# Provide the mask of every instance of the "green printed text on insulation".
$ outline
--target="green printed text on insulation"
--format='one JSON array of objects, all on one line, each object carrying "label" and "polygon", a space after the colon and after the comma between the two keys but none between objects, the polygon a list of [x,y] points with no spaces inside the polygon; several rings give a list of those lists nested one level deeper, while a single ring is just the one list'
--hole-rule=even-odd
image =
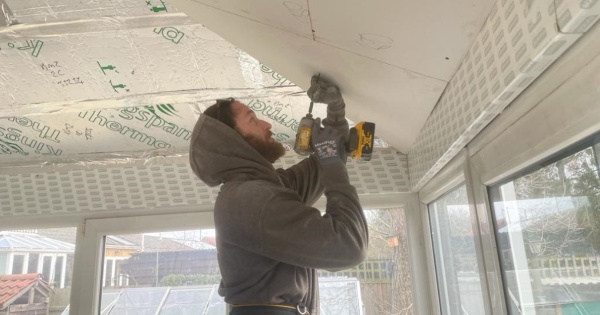
[{"label": "green printed text on insulation", "polygon": [[80,112],[78,116],[83,119],[87,119],[91,122],[96,123],[101,126],[103,126],[112,131],[118,132],[123,135],[129,135],[131,139],[135,139],[141,142],[159,149],[167,148],[171,148],[171,145],[162,140],[158,140],[154,137],[150,136],[135,129],[125,126],[120,123],[116,121],[112,121],[105,117],[101,115],[102,111],[88,111],[84,112]]},{"label": "green printed text on insulation", "polygon": [[192,132],[173,123],[168,122],[155,114],[142,108],[134,107],[127,107],[119,110],[119,117],[128,120],[134,120],[138,121],[145,122],[145,128],[159,128],[168,133],[176,136],[185,140],[190,140]]},{"label": "green printed text on insulation", "polygon": [[280,106],[275,107],[268,105],[261,101],[256,100],[252,100],[246,105],[250,108],[256,112],[258,112],[267,117],[282,125],[292,129],[292,130],[297,131],[299,123],[296,119],[292,117],[288,118],[288,115],[280,113],[283,106],[279,103]]}]

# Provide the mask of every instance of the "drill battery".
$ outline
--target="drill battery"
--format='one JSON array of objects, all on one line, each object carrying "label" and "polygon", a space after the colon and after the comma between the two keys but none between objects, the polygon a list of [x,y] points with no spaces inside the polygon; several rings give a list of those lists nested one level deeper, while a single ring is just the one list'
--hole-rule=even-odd
[{"label": "drill battery", "polygon": [[360,159],[364,161],[370,161],[372,157],[373,150],[374,144],[375,124],[370,122],[359,122],[353,127],[349,130],[348,149],[349,149],[351,158],[356,159]]}]

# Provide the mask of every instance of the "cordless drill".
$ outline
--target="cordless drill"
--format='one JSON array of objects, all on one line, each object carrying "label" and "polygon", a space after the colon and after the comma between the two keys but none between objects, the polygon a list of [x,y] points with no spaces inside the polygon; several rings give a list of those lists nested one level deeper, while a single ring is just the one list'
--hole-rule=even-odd
[{"label": "cordless drill", "polygon": [[[346,130],[346,134],[343,135],[343,142],[351,158],[366,161],[371,161],[374,143],[375,124],[370,122],[360,122],[350,129],[348,134],[348,124],[345,118],[345,110],[342,106],[341,108],[327,109],[327,118],[322,121],[323,125],[335,127],[339,130]],[[312,152],[311,145],[312,132],[315,121],[312,116],[313,101],[311,101],[307,115],[301,119],[296,136],[296,141],[294,147],[294,151],[301,155],[308,155]],[[343,128],[344,124],[347,127]]]}]

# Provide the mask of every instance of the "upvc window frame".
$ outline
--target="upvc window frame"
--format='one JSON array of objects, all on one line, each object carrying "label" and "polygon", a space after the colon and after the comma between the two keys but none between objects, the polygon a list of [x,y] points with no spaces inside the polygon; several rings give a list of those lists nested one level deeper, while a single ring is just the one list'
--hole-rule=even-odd
[{"label": "upvc window frame", "polygon": [[435,262],[431,224],[430,225],[429,205],[447,193],[463,185],[466,185],[471,222],[471,228],[473,232],[473,240],[475,244],[475,251],[479,268],[479,274],[483,299],[483,304],[486,314],[505,314],[505,313],[494,311],[492,307],[492,299],[489,292],[497,292],[489,287],[488,271],[486,263],[485,252],[482,244],[486,242],[482,238],[481,228],[479,218],[479,210],[476,204],[477,197],[474,192],[468,154],[468,150],[464,150],[453,159],[430,181],[419,191],[420,211],[423,215],[423,226],[427,258],[427,263],[432,309],[432,314],[437,315],[442,315],[440,301],[440,291]]},{"label": "upvc window frame", "polygon": [[94,219],[86,220],[83,229],[83,233],[78,233],[78,238],[76,244],[70,312],[74,314],[99,314],[100,298],[103,288],[104,250],[105,239],[107,235],[174,231],[178,230],[209,229],[214,227],[213,212],[197,212],[195,213],[181,213],[165,215],[155,215],[119,218]]},{"label": "upvc window frame", "polygon": [[[470,205],[475,208],[478,246],[484,269],[489,307],[488,314],[497,315],[507,315],[507,307],[488,192],[489,187],[507,179],[587,138],[600,131],[600,73],[600,24],[597,24],[548,69],[500,115],[468,144],[466,148],[430,180],[419,192],[427,247],[431,245],[428,214],[426,204],[454,188],[453,183],[459,182],[462,175],[467,186],[467,192]],[[432,256],[434,250],[427,248],[428,264],[432,295],[431,304],[437,304],[439,300],[436,290],[437,282]],[[439,305],[435,305],[434,314],[439,315]],[[600,150],[599,145],[595,150]]]}]

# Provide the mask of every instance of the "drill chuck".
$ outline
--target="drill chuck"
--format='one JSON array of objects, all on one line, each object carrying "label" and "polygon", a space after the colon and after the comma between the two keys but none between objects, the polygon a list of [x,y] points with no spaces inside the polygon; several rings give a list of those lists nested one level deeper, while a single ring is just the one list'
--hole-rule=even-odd
[{"label": "drill chuck", "polygon": [[309,112],[306,116],[301,119],[296,136],[296,141],[294,146],[294,150],[297,154],[305,156],[312,154],[311,142],[314,120]]}]

